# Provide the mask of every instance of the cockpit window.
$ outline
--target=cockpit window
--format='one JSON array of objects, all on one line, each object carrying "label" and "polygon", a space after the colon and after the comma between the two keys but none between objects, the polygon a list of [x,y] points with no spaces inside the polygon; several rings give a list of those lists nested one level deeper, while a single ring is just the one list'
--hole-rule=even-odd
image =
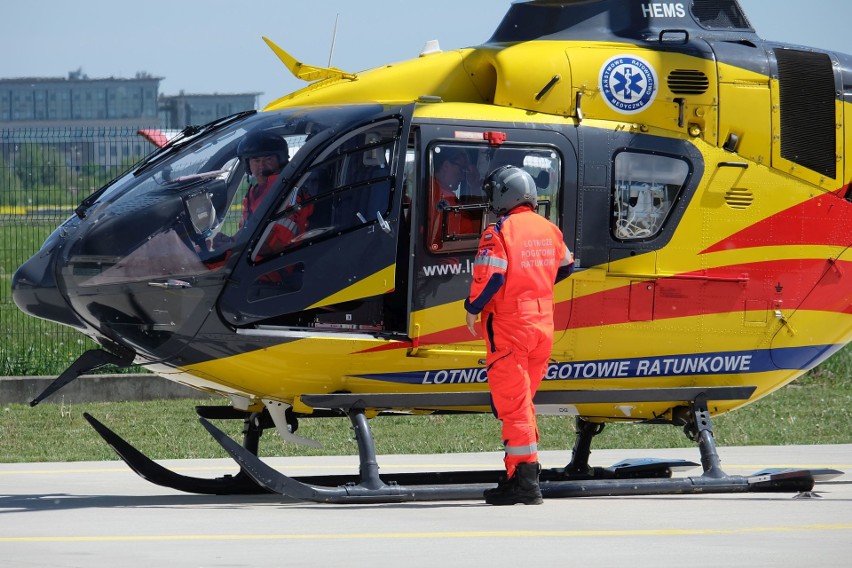
[{"label": "cockpit window", "polygon": [[612,199],[612,234],[616,239],[626,241],[652,238],[660,232],[687,180],[690,169],[688,163],[682,159],[659,155],[630,152],[621,152],[615,156]]},{"label": "cockpit window", "polygon": [[487,210],[487,199],[482,190],[482,183],[487,175],[495,169],[504,165],[514,165],[524,168],[535,180],[538,193],[539,213],[558,224],[558,192],[560,185],[561,159],[555,150],[547,147],[503,145],[497,148],[480,144],[440,143],[432,147],[429,152],[428,193],[426,212],[426,226],[428,230],[427,248],[434,253],[476,250],[479,238],[487,224],[496,222],[497,218]]},{"label": "cockpit window", "polygon": [[322,237],[339,234],[370,223],[384,224],[390,210],[393,190],[391,166],[398,142],[401,124],[395,119],[363,127],[345,135],[319,154],[291,188],[268,223],[261,237],[259,246],[252,252],[252,261],[259,262]]},{"label": "cockpit window", "polygon": [[[84,212],[89,233],[69,250],[67,273],[79,286],[94,286],[165,277],[180,277],[218,269],[245,247],[269,207],[277,203],[288,184],[283,169],[251,171],[250,162],[264,163],[269,154],[276,153],[280,163],[298,162],[303,148],[313,139],[322,140],[363,121],[376,113],[377,105],[299,109],[248,115],[200,135],[175,151],[121,177],[87,203]],[[361,140],[354,140],[339,155],[325,157],[324,163],[348,166],[358,160],[364,168],[380,166],[392,147],[386,131],[376,128],[362,132]],[[382,195],[381,176],[372,172],[360,181],[338,171],[331,195],[338,196],[337,190],[360,185],[377,188],[375,200],[363,209],[362,215],[375,220],[377,211],[388,210],[388,188]],[[268,137],[253,146],[247,143],[256,134],[268,135],[277,145],[274,152],[267,150]],[[269,178],[264,191],[252,196],[248,191],[257,184],[256,176]],[[289,208],[299,208],[298,193],[294,190]],[[312,195],[318,209],[321,201]],[[288,207],[283,206],[279,219]],[[286,171],[299,171],[297,166]]]},{"label": "cockpit window", "polygon": [[692,7],[692,12],[701,25],[710,29],[737,29],[750,30],[752,29],[741,9],[735,0],[694,0]]}]

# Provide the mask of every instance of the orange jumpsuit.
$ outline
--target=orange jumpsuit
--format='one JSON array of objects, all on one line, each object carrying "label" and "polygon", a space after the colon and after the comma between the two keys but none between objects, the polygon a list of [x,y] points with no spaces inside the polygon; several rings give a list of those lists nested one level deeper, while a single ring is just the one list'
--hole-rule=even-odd
[{"label": "orange jumpsuit", "polygon": [[265,184],[251,184],[243,201],[243,209],[242,218],[239,225],[240,230],[243,227],[247,220],[254,212],[264,200],[277,179],[278,175],[268,176]]},{"label": "orange jumpsuit", "polygon": [[[313,203],[297,208],[289,214],[277,220],[254,256],[253,260],[258,261],[278,253],[290,245],[295,238],[306,231],[309,218],[313,211]],[[243,217],[239,227],[242,228],[248,219],[266,198],[270,189],[276,182],[278,175],[269,177],[265,185],[251,185],[243,202]],[[310,197],[301,189],[291,198],[290,207],[303,202]]]},{"label": "orange jumpsuit", "polygon": [[473,280],[469,297],[465,303],[466,310],[474,315],[481,312],[487,351],[486,360],[488,381],[496,417],[501,420],[507,475],[511,479],[518,464],[538,461],[537,450],[538,435],[533,397],[546,371],[553,344],[553,288],[558,276],[568,276],[574,264],[560,270],[560,264],[570,254],[558,227],[536,213],[527,205],[520,205],[483,232],[473,269]]}]

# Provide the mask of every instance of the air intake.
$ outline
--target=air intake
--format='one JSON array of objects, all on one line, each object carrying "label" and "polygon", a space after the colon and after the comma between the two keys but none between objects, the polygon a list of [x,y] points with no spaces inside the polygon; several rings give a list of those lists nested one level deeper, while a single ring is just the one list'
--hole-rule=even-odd
[{"label": "air intake", "polygon": [[709,89],[709,80],[706,74],[699,70],[681,69],[676,69],[669,74],[667,80],[668,86],[671,92],[676,94],[691,95],[698,95],[703,94]]},{"label": "air intake", "polygon": [[730,208],[738,210],[744,210],[751,206],[754,200],[754,196],[750,190],[742,188],[731,188],[725,195],[725,202]]},{"label": "air intake", "polygon": [[834,71],[828,54],[787,49],[775,49],[778,66],[780,109],[780,133],[781,157],[831,178],[836,178],[837,151],[836,146],[837,131],[835,113],[836,96]]}]

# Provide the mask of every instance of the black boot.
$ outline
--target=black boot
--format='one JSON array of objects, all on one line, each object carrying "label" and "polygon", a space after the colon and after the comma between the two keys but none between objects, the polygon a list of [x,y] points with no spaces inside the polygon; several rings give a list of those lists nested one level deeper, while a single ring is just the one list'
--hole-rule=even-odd
[{"label": "black boot", "polygon": [[483,492],[486,503],[493,505],[512,505],[520,503],[526,505],[539,504],[543,502],[539,484],[539,474],[542,469],[539,463],[522,463],[517,466],[513,477],[507,480],[500,480],[497,487]]},{"label": "black boot", "polygon": [[497,496],[509,493],[513,484],[513,480],[510,480],[504,472],[498,480],[498,484],[496,488],[488,489],[484,491],[484,497],[487,501],[494,496]]}]

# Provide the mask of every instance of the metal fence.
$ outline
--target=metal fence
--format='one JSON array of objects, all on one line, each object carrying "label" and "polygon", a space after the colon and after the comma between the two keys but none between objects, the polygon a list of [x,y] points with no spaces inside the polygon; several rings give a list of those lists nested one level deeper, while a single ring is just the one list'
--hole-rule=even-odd
[{"label": "metal fence", "polygon": [[56,227],[71,215],[79,202],[102,185],[129,168],[155,147],[141,134],[141,128],[0,129],[0,329],[0,376],[58,374],[92,344],[87,338],[70,328],[30,317],[18,310],[11,298],[11,281],[14,271],[38,250],[45,239]]}]

